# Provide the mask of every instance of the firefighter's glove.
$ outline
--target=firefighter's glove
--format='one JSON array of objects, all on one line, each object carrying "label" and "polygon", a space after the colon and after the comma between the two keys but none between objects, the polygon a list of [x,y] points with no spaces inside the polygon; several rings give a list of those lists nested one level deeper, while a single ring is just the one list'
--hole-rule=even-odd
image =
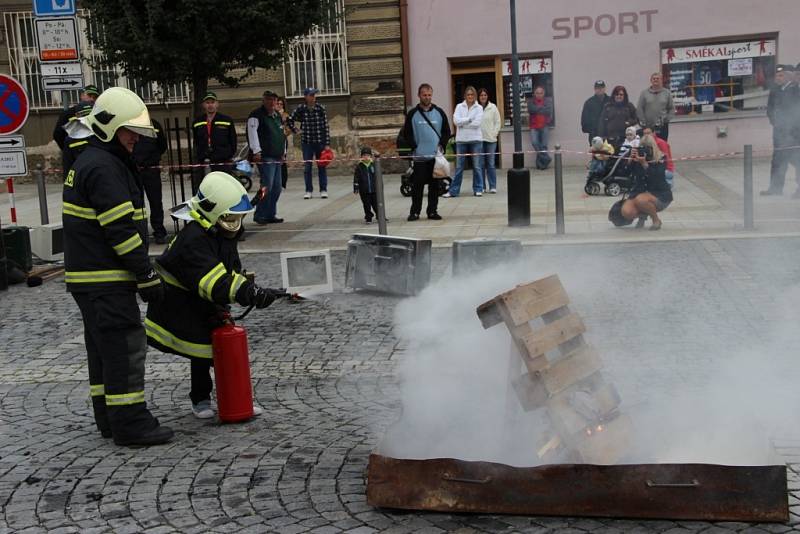
[{"label": "firefighter's glove", "polygon": [[236,297],[236,301],[243,306],[254,306],[257,308],[265,308],[273,303],[277,299],[270,288],[261,288],[254,284],[244,284],[237,292]]},{"label": "firefighter's glove", "polygon": [[150,270],[143,274],[137,275],[137,289],[143,301],[149,303],[156,303],[161,302],[164,298],[164,288],[161,279],[155,270],[151,268]]}]

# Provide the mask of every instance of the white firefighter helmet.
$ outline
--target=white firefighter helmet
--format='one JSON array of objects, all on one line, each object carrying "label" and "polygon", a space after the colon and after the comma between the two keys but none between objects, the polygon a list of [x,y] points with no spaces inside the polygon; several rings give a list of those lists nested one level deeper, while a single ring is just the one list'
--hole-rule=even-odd
[{"label": "white firefighter helmet", "polygon": [[140,97],[130,90],[120,87],[113,87],[104,91],[97,99],[90,114],[79,120],[100,140],[104,142],[110,142],[114,137],[118,129],[123,127],[147,137],[155,137],[155,131],[150,119],[148,111]]},{"label": "white firefighter helmet", "polygon": [[241,226],[242,220],[246,214],[251,213],[254,209],[242,184],[227,172],[215,171],[205,176],[199,186],[196,194],[189,202],[189,207],[200,215],[211,225],[217,224],[224,230],[231,232],[237,232]]}]

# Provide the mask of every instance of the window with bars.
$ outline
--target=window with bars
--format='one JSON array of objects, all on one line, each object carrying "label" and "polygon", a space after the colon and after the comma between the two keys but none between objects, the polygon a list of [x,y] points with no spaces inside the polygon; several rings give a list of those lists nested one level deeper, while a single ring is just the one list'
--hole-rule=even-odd
[{"label": "window with bars", "polygon": [[[28,92],[31,108],[35,110],[62,108],[78,101],[79,91],[45,91],[42,87],[42,79],[36,41],[33,12],[28,11],[3,13],[11,76],[19,80]],[[123,76],[120,68],[92,67],[91,64],[102,58],[102,53],[91,45],[86,36],[87,27],[94,24],[87,10],[80,10],[78,16],[79,46],[82,58],[82,69],[85,83],[96,85],[101,91],[109,87],[118,86],[125,87],[134,91],[148,104],[171,103],[188,103],[191,99],[191,91],[188,84],[164,86]]]},{"label": "window with bars", "polygon": [[328,22],[314,28],[311,32],[292,43],[286,68],[285,87],[287,96],[302,96],[304,87],[315,87],[321,95],[343,95],[349,93],[349,81],[347,65],[345,25],[343,0],[332,0],[329,5]]}]

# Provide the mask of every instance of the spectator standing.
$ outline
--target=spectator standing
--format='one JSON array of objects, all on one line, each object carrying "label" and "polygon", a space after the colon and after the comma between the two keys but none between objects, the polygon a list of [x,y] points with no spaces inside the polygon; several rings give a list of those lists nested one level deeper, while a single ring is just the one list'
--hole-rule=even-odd
[{"label": "spectator standing", "polygon": [[253,219],[258,224],[282,223],[283,219],[277,217],[277,204],[282,190],[281,167],[286,148],[286,139],[280,114],[275,107],[277,95],[268,90],[263,93],[261,106],[250,113],[247,123],[247,135],[252,155],[253,162],[258,165],[260,178],[260,186],[266,190],[266,196],[257,205]]},{"label": "spectator standing", "polygon": [[141,136],[135,146],[132,155],[133,159],[139,170],[139,179],[143,188],[148,201],[150,213],[150,223],[153,230],[154,243],[161,244],[166,243],[167,231],[163,224],[164,216],[162,197],[162,187],[160,163],[162,156],[167,149],[167,141],[160,123],[156,120],[152,119],[155,137]]},{"label": "spectator standing", "polygon": [[286,137],[283,159],[281,165],[281,178],[282,188],[286,189],[288,181],[288,168],[286,160],[288,155],[288,138],[292,133],[286,124],[287,124],[288,114],[286,111],[286,101],[284,96],[278,96],[276,103],[276,109],[280,115],[283,127],[284,136]]},{"label": "spectator standing", "polygon": [[[301,124],[301,138],[302,156],[304,161],[305,199],[312,198],[313,191],[312,160],[318,160],[323,150],[330,149],[330,131],[325,108],[316,102],[317,89],[308,86],[304,91],[304,103],[299,105],[291,114],[286,121],[287,125],[293,132],[297,132],[295,124],[298,120]],[[322,199],[328,198],[327,187],[327,172],[325,167],[317,163],[320,193]]]},{"label": "spectator standing", "polygon": [[481,164],[481,156],[477,155],[482,151],[483,144],[481,127],[483,115],[483,108],[477,102],[477,93],[474,87],[468,86],[464,92],[464,101],[457,105],[453,117],[453,121],[456,127],[456,171],[448,193],[442,196],[446,198],[459,196],[467,154],[472,154],[473,174],[473,196],[482,196],[483,188],[483,176]]},{"label": "spectator standing", "polygon": [[793,82],[793,67],[789,65],[777,65],[773,85],[770,89],[767,107],[767,115],[773,130],[773,153],[770,171],[770,184],[767,190],[761,191],[761,196],[782,195],[785,182],[785,175],[794,151],[789,148],[795,144],[794,133],[796,126],[795,110],[798,97],[798,88]]},{"label": "spectator standing", "polygon": [[668,140],[669,132],[669,123],[674,114],[674,106],[671,92],[663,86],[662,75],[658,72],[654,72],[650,78],[650,86],[641,92],[637,105],[637,116],[642,127],[649,126],[664,140]]},{"label": "spectator standing", "polygon": [[551,161],[551,158],[547,151],[549,138],[549,127],[552,122],[553,116],[553,107],[552,98],[545,96],[545,91],[543,87],[537,86],[534,91],[533,97],[528,101],[529,120],[531,141],[534,149],[537,153],[536,158],[536,168],[540,170],[546,170]]},{"label": "spectator standing", "polygon": [[[794,126],[792,130],[793,146],[800,146],[800,62],[795,67],[794,82],[797,93],[797,97],[794,101],[792,122]],[[797,188],[791,197],[794,199],[800,199],[800,148],[793,151],[792,163],[795,168],[795,175]]]},{"label": "spectator standing", "polygon": [[430,84],[424,83],[418,87],[419,103],[407,113],[401,136],[410,148],[413,159],[412,190],[412,203],[407,221],[417,221],[421,212],[424,187],[428,184],[427,219],[440,220],[443,218],[438,213],[438,187],[434,183],[433,172],[437,150],[444,151],[445,146],[451,135],[446,113],[432,102],[433,89]]},{"label": "spectator standing", "polygon": [[594,84],[594,94],[585,101],[583,107],[581,115],[581,124],[582,132],[587,134],[589,143],[591,146],[593,138],[598,135],[598,127],[603,108],[612,100],[606,93],[606,83],[602,80],[597,80]]},{"label": "spectator standing", "polygon": [[[237,149],[237,136],[233,119],[228,116],[218,112],[219,102],[216,93],[209,91],[204,95],[202,105],[205,113],[194,120],[193,127],[193,137],[196,159],[196,163],[203,164],[207,158],[212,166],[212,170],[218,170],[231,173],[233,169],[232,161]],[[203,169],[199,169],[198,172],[193,173],[193,189],[195,192],[204,175]]]},{"label": "spectator standing", "polygon": [[636,124],[638,120],[637,117],[636,109],[629,101],[627,90],[624,86],[619,85],[613,88],[611,101],[606,104],[602,111],[598,125],[598,135],[605,138],[615,147],[620,147],[625,138],[625,132],[627,128]]},{"label": "spectator standing", "polygon": [[489,100],[488,90],[482,87],[478,92],[478,101],[483,109],[483,116],[481,124],[482,141],[482,153],[481,162],[485,177],[488,182],[489,192],[493,194],[497,194],[496,164],[497,139],[502,125],[502,121],[497,106]]},{"label": "spectator standing", "polygon": [[363,206],[365,217],[365,223],[370,224],[374,216],[378,216],[377,199],[375,180],[375,174],[372,151],[370,147],[363,147],[360,152],[360,161],[356,165],[354,171],[354,193],[359,195]]},{"label": "spectator standing", "polygon": [[660,150],[664,157],[665,169],[665,178],[671,190],[673,188],[675,167],[671,152],[671,148],[667,141],[658,137],[649,126],[643,129],[643,136],[651,135],[655,141],[659,150]]}]

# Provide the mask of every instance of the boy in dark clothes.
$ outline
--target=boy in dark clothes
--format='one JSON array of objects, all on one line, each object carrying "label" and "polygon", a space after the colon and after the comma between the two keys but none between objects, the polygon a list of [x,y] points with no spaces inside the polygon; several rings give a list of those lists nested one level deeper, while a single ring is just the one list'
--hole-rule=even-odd
[{"label": "boy in dark clothes", "polygon": [[375,173],[372,155],[372,150],[368,147],[363,147],[360,152],[361,158],[360,162],[356,166],[354,172],[354,194],[359,194],[363,205],[365,216],[365,221],[367,224],[371,223],[374,216],[377,216],[377,199],[375,183]]}]

